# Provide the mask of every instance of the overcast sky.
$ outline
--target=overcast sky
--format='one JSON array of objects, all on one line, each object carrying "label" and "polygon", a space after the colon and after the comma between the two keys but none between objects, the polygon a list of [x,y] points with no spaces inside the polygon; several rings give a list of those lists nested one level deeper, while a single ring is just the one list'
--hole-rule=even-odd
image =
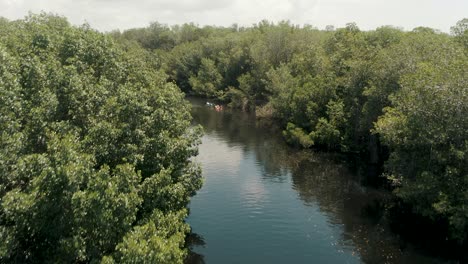
[{"label": "overcast sky", "polygon": [[191,22],[201,25],[209,25],[230,26],[235,22],[246,27],[265,19],[272,21],[289,20],[295,24],[309,24],[322,29],[327,25],[342,27],[349,22],[356,22],[361,29],[374,29],[379,26],[386,25],[391,25],[410,30],[418,26],[425,26],[449,32],[451,26],[468,15],[468,0],[133,0],[129,1],[123,0],[0,0],[0,15],[11,20],[22,18],[30,11],[35,12],[43,11],[56,13],[67,17],[72,24],[80,24],[87,22],[94,28],[103,31],[147,26],[151,22],[156,21],[170,25]]}]

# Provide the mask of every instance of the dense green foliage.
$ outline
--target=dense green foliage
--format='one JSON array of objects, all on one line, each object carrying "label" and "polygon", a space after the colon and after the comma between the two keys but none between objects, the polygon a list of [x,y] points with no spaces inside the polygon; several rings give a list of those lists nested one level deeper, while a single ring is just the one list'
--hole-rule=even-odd
[{"label": "dense green foliage", "polygon": [[340,29],[320,31],[309,26],[299,27],[286,22],[275,24],[264,21],[249,28],[240,28],[235,25],[229,28],[199,27],[192,25],[170,27],[154,24],[147,28],[112,33],[122,43],[137,43],[151,51],[157,57],[162,69],[186,92],[208,97],[245,110],[255,110],[258,117],[273,117],[284,128],[283,135],[290,144],[307,148],[314,147],[362,154],[371,162],[379,164],[389,151],[390,157],[386,164],[386,176],[394,185],[396,195],[413,208],[414,212],[439,222],[449,222],[451,237],[462,241],[467,239],[468,233],[468,126],[467,72],[468,66],[468,19],[463,19],[454,26],[450,35],[428,28],[420,27],[408,32],[389,26],[381,27],[371,31],[361,31],[353,22]]},{"label": "dense green foliage", "polygon": [[299,27],[286,22],[275,24],[264,21],[249,28],[198,27],[192,24],[170,27],[155,23],[146,28],[101,34],[86,26],[72,27],[64,18],[41,14],[17,21],[0,20],[0,238],[0,263],[85,262],[121,263],[181,263],[186,254],[184,240],[189,228],[184,222],[189,197],[201,186],[200,169],[190,160],[197,152],[199,129],[190,127],[190,112],[182,91],[211,98],[234,107],[256,112],[258,117],[271,117],[282,126],[284,137],[290,144],[306,148],[315,147],[365,155],[374,164],[389,153],[384,174],[392,183],[396,195],[416,213],[439,223],[448,223],[451,238],[467,242],[468,234],[468,19],[463,19],[454,26],[450,35],[428,28],[420,27],[408,32],[387,25],[372,31],[362,31],[352,23],[341,29],[320,31],[309,26]]},{"label": "dense green foliage", "polygon": [[413,73],[405,75],[401,82],[402,88],[391,97],[392,107],[385,108],[385,114],[378,119],[376,130],[383,138],[385,143],[389,145],[392,151],[388,164],[389,177],[397,186],[396,192],[401,197],[412,204],[418,213],[436,219],[442,217],[448,219],[453,236],[463,240],[468,232],[468,85],[468,61],[462,50],[454,48],[446,51],[447,57],[434,63],[428,62],[420,62]]},{"label": "dense green foliage", "polygon": [[153,54],[133,45],[121,45],[114,43],[113,39],[84,26],[72,28],[64,18],[43,14],[29,16],[23,20],[10,22],[0,19],[0,263],[79,263],[83,262],[124,263],[181,263],[186,255],[184,240],[189,228],[184,219],[187,214],[186,207],[190,197],[201,185],[200,170],[190,159],[197,153],[199,130],[191,127],[189,107],[176,85],[166,82],[167,76],[156,68],[157,62],[148,63]]}]

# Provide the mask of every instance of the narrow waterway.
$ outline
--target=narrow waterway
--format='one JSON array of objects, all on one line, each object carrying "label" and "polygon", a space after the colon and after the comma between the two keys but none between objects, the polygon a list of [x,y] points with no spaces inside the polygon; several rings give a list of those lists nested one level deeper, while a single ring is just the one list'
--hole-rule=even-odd
[{"label": "narrow waterway", "polygon": [[278,132],[272,132],[250,115],[235,111],[218,111],[205,105],[204,101],[192,100],[194,123],[202,125],[205,132],[197,159],[202,165],[205,182],[203,187],[192,199],[190,206],[190,215],[187,220],[193,229],[190,241],[192,253],[188,263],[437,263],[437,261],[420,255],[410,246],[403,246],[398,237],[389,230],[376,207],[385,196],[383,192],[362,186],[358,175],[351,172],[347,165],[334,155],[295,150],[285,145]]}]

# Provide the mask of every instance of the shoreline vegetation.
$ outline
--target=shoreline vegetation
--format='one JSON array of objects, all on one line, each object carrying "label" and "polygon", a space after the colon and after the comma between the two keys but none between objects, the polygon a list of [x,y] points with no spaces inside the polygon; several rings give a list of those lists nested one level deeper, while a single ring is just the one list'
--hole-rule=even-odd
[{"label": "shoreline vegetation", "polygon": [[298,26],[285,21],[277,23],[263,21],[250,27],[199,27],[193,23],[168,27],[156,22],[145,28],[100,33],[85,25],[79,27],[71,26],[64,17],[42,13],[16,21],[0,20],[0,233],[4,240],[0,246],[0,263],[81,262],[123,263],[130,262],[181,263],[188,253],[183,244],[190,227],[184,222],[190,197],[202,186],[201,169],[190,160],[197,152],[201,130],[190,126],[190,107],[184,98],[184,93],[200,96],[232,108],[255,112],[258,117],[271,119],[279,126],[286,141],[292,146],[353,154],[382,169],[378,177],[394,196],[393,204],[383,205],[391,216],[405,220],[395,228],[405,232],[416,227],[425,240],[452,250],[455,259],[467,261],[468,226],[468,19],[459,20],[449,35],[424,26],[406,32],[388,25],[369,31],[361,31],[355,23],[349,23],[344,28],[320,30],[310,26]]},{"label": "shoreline vegetation", "polygon": [[32,15],[23,20],[13,21],[0,20],[0,238],[0,263],[183,263],[187,253],[185,238],[190,229],[185,221],[189,199],[202,185],[201,169],[190,160],[197,153],[201,130],[190,125],[190,106],[176,85],[167,82],[167,76],[147,62],[144,50],[137,48],[123,48],[111,38],[86,26],[76,27],[70,25],[65,18],[46,14]]},{"label": "shoreline vegetation", "polygon": [[277,23],[263,21],[250,27],[240,27],[234,24],[230,27],[199,27],[194,24],[167,26],[156,22],[147,27],[109,33],[119,42],[129,46],[138,45],[149,52],[162,70],[187,94],[203,97],[216,103],[255,113],[257,117],[271,120],[281,128],[283,136],[290,146],[340,152],[358,157],[374,169],[373,178],[368,180],[392,191],[395,199],[384,207],[396,222],[395,229],[414,237],[424,234],[424,240],[434,242],[435,248],[452,249],[453,257],[466,259],[468,229],[468,77],[468,19],[463,19],[453,26],[450,35],[424,26],[405,31],[391,26],[383,26],[371,31],[361,31],[355,23],[349,23],[344,28],[320,30],[310,26],[298,26],[285,21]]}]

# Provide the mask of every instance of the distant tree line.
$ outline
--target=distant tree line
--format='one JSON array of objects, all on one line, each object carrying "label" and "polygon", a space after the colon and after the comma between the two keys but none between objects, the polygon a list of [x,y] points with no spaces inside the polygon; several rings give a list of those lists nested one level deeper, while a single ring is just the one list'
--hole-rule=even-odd
[{"label": "distant tree line", "polygon": [[363,155],[376,164],[386,158],[384,175],[393,185],[394,193],[416,213],[436,222],[447,222],[450,231],[449,238],[464,242],[468,237],[468,19],[464,19],[453,26],[450,35],[424,26],[408,32],[388,25],[369,31],[361,31],[355,23],[347,24],[345,28],[321,30],[308,26],[299,26],[286,22],[274,23],[263,21],[250,27],[201,27],[191,24],[171,27],[156,23],[144,28],[110,33],[117,41],[129,47],[137,45],[149,51],[155,66],[164,71],[184,92],[210,98],[233,107],[255,112],[258,117],[274,118],[283,128],[284,137],[290,144],[306,148],[319,148]]}]

